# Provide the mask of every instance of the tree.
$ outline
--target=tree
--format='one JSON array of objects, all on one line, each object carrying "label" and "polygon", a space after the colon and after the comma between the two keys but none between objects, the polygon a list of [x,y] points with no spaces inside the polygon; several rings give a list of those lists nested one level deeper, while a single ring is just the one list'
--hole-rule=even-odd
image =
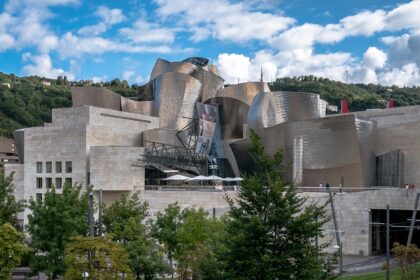
[{"label": "tree", "polygon": [[227,250],[219,257],[224,265],[224,279],[328,279],[331,267],[323,258],[318,257],[321,252],[322,246],[316,248],[315,243],[315,238],[321,235],[322,226],[327,220],[324,207],[309,203],[304,198],[297,196],[294,186],[285,182],[282,173],[279,169],[283,157],[280,150],[271,157],[266,153],[258,135],[251,130],[251,137],[252,145],[250,153],[261,169],[251,176],[245,176],[241,189],[236,200],[227,198],[230,207],[225,246]]},{"label": "tree", "polygon": [[7,223],[17,226],[17,213],[22,212],[24,208],[24,201],[16,201],[14,194],[13,173],[6,177],[3,172],[0,172],[0,225]]},{"label": "tree", "polygon": [[64,259],[66,266],[65,279],[81,280],[82,272],[89,272],[89,279],[102,279],[106,280],[117,279],[133,279],[132,273],[128,264],[128,257],[121,244],[115,242],[109,237],[101,237],[75,236],[67,244],[65,250],[66,254]]},{"label": "tree", "polygon": [[17,267],[21,262],[22,256],[28,252],[28,248],[22,244],[24,235],[16,230],[11,224],[5,223],[0,226],[0,279],[10,279],[10,274],[13,268]]},{"label": "tree", "polygon": [[164,250],[167,255],[170,262],[171,272],[171,276],[173,279],[174,273],[173,262],[174,254],[177,250],[179,245],[178,240],[178,232],[180,227],[181,219],[181,211],[179,206],[177,203],[173,203],[168,205],[168,207],[164,211],[164,213],[158,212],[156,220],[152,226],[152,235],[164,246]]},{"label": "tree", "polygon": [[65,184],[61,194],[57,193],[55,188],[46,193],[43,201],[30,200],[29,209],[33,212],[28,217],[29,221],[28,230],[32,237],[30,245],[33,250],[33,255],[30,260],[30,264],[31,268],[34,273],[41,271],[47,274],[49,279],[55,279],[64,273],[64,251],[66,243],[74,236],[87,234],[88,228],[87,222],[88,202],[88,193],[81,194],[81,185],[77,185],[73,187],[69,184]]},{"label": "tree", "polygon": [[408,247],[396,242],[393,247],[392,251],[395,255],[399,262],[402,274],[402,280],[418,279],[420,276],[420,268],[418,264],[420,260],[420,249],[414,244],[412,244]]},{"label": "tree", "polygon": [[131,269],[139,280],[143,275],[145,279],[155,279],[156,275],[168,272],[168,267],[163,259],[163,255],[159,250],[159,248],[155,241],[150,238],[147,226],[144,222],[148,208],[147,203],[140,203],[138,195],[134,194],[130,198],[123,196],[104,211],[104,223],[108,233],[112,234],[114,240],[122,243],[124,248],[128,255]]},{"label": "tree", "polygon": [[187,208],[182,211],[181,216],[181,223],[177,235],[178,245],[174,255],[178,263],[177,267],[177,271],[181,279],[215,279],[217,270],[217,261],[215,257],[216,253],[219,249],[223,239],[224,223],[218,220],[208,218],[208,213],[201,208],[199,209]]}]

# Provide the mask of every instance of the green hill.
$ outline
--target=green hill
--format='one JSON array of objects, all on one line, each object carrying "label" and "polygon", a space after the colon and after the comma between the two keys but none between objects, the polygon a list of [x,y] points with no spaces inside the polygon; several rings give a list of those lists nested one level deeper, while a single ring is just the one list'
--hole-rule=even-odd
[{"label": "green hill", "polygon": [[[25,127],[38,126],[51,121],[51,108],[71,107],[70,85],[85,86],[104,86],[124,96],[136,96],[138,91],[138,85],[130,85],[125,81],[117,79],[101,84],[95,84],[91,81],[83,81],[69,82],[64,76],[57,79],[48,79],[35,76],[25,77],[18,77],[12,74],[8,75],[0,72],[0,135],[11,136],[15,129]],[[300,91],[318,93],[325,100],[334,105],[339,105],[341,99],[346,98],[351,111],[357,111],[369,108],[385,108],[389,98],[393,98],[395,106],[403,106],[420,104],[420,87],[404,88],[375,85],[353,84],[347,84],[313,76],[303,76],[299,77],[278,79],[270,85],[272,91]]]}]

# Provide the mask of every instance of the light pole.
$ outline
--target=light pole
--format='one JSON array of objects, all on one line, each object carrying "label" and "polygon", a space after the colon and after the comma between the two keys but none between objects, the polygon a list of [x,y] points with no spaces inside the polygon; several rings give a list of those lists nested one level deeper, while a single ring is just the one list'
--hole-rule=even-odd
[{"label": "light pole", "polygon": [[334,245],[334,248],[338,250],[339,254],[339,273],[342,274],[343,270],[343,255],[342,246],[342,242],[340,242],[340,246],[336,245]]}]

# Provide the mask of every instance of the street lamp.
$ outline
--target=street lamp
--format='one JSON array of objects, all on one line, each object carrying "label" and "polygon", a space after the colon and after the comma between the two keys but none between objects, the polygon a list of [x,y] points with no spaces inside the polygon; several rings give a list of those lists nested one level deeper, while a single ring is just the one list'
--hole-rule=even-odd
[{"label": "street lamp", "polygon": [[82,275],[83,279],[85,280],[89,277],[89,273],[87,272],[83,272]]},{"label": "street lamp", "polygon": [[338,250],[339,252],[339,273],[341,274],[343,271],[343,257],[342,246],[342,242],[340,242],[340,246],[336,245],[333,246],[333,248]]}]

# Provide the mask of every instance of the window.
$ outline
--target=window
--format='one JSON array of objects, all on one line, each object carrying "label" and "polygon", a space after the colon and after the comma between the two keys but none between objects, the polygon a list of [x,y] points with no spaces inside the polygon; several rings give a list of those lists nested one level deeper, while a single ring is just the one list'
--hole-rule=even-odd
[{"label": "window", "polygon": [[37,173],[42,173],[42,162],[37,162],[36,165],[36,169]]},{"label": "window", "polygon": [[48,189],[52,188],[52,178],[46,178],[46,188]]},{"label": "window", "polygon": [[62,173],[62,163],[60,160],[59,162],[55,162],[55,172],[58,173]]},{"label": "window", "polygon": [[36,178],[36,188],[38,189],[42,189],[42,178]]},{"label": "window", "polygon": [[62,187],[62,178],[55,178],[55,186],[57,189],[61,189]]},{"label": "window", "polygon": [[71,187],[72,185],[72,178],[66,178],[65,181],[65,183],[70,185]]},{"label": "window", "polygon": [[65,163],[66,173],[72,173],[72,162],[70,161],[66,161]]},{"label": "window", "polygon": [[42,193],[37,193],[36,196],[36,201],[40,203],[42,202]]},{"label": "window", "polygon": [[51,173],[52,171],[52,162],[48,161],[47,163],[46,161],[46,173]]}]

